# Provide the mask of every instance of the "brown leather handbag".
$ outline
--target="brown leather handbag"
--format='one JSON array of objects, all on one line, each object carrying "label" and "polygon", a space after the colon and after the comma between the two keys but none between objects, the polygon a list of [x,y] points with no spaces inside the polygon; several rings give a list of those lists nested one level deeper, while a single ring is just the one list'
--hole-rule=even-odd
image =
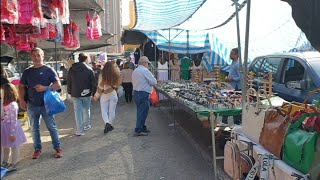
[{"label": "brown leather handbag", "polygon": [[[286,131],[289,124],[292,120],[290,116],[290,111],[291,113],[292,108],[290,104],[286,104],[285,107],[281,107],[269,109],[266,113],[264,121],[264,123],[259,139],[259,143],[266,149],[274,155],[279,158],[281,158],[281,153],[285,138]],[[283,109],[288,109],[288,111],[287,111]]]}]

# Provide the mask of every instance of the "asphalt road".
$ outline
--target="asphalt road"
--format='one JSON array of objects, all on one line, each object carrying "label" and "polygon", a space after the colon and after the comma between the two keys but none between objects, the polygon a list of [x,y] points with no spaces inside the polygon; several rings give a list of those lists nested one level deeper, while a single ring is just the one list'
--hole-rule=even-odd
[{"label": "asphalt road", "polygon": [[55,159],[50,137],[43,122],[41,126],[43,147],[41,157],[36,160],[31,159],[31,155],[33,151],[30,131],[26,131],[28,142],[21,147],[21,160],[17,167],[18,171],[9,174],[3,179],[17,179],[21,180],[28,179],[32,180],[37,179],[55,179],[53,180],[79,179],[142,180],[168,179],[173,180],[205,180],[214,179],[213,169],[196,144],[181,126],[173,127],[172,122],[168,117],[166,112],[157,108],[151,108],[148,116],[147,125],[152,131],[148,137],[133,137],[133,130],[135,126],[136,108],[134,103],[128,104],[121,99],[117,107],[115,130],[105,135],[103,132],[104,125],[100,111],[100,104],[96,102],[92,104],[92,128],[83,136],[79,137],[74,135],[75,120],[74,119],[73,107],[70,100],[66,100],[67,108],[67,112],[57,115],[57,121],[60,131],[59,131],[62,142],[62,149],[64,153],[64,157],[60,159]]}]

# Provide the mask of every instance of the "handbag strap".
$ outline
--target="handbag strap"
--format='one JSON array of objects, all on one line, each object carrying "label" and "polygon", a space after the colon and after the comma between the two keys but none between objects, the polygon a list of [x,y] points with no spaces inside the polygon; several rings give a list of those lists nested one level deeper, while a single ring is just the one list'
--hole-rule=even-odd
[{"label": "handbag strap", "polygon": [[[274,156],[270,154],[261,154],[258,159],[255,163],[254,165],[250,170],[245,180],[254,180],[257,173],[260,169],[260,179],[265,179],[265,180],[269,179],[269,171],[270,167],[273,168],[274,168]],[[274,178],[276,179],[274,171],[273,172]]]},{"label": "handbag strap", "polygon": [[317,93],[320,93],[320,89],[314,89],[314,90],[309,92],[307,96],[303,102],[303,104],[307,104],[307,102],[310,98],[311,96]]},{"label": "handbag strap", "polygon": [[246,108],[247,109],[248,109],[250,105],[250,95],[253,95],[258,96],[258,95],[255,89],[254,88],[250,88],[247,90],[246,105],[247,103]]}]

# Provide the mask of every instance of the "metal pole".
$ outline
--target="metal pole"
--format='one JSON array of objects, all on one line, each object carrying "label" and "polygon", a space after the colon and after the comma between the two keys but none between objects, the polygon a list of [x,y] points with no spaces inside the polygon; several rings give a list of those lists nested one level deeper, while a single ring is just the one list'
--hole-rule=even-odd
[{"label": "metal pole", "polygon": [[21,77],[21,66],[19,62],[18,54],[16,44],[16,42],[14,42],[15,47],[15,51],[16,59],[17,67],[15,68],[17,68],[19,72],[19,76]]},{"label": "metal pole", "polygon": [[58,71],[57,66],[58,61],[57,58],[57,46],[56,48],[57,43],[55,41],[55,60],[56,64],[55,62],[55,67],[56,73]]},{"label": "metal pole", "polygon": [[214,128],[215,124],[215,118],[213,118],[214,114],[213,112],[210,112],[210,118],[209,116],[211,125],[212,142],[212,150],[213,156],[213,160],[212,164],[213,163],[214,179],[217,180],[217,166],[216,159],[217,161],[216,156],[216,152],[215,137],[215,129],[214,131],[215,127]]},{"label": "metal pole", "polygon": [[[250,14],[251,4],[251,0],[247,0],[247,8],[246,25],[245,43],[244,58],[244,63],[243,80],[245,81],[247,80],[248,68],[247,69],[248,59],[248,54],[249,40],[250,22]],[[242,101],[244,101],[246,100],[245,95],[246,97],[247,88],[248,87],[244,86],[242,88]]]},{"label": "metal pole", "polygon": [[189,30],[186,30],[187,34],[187,56],[189,56]]},{"label": "metal pole", "polygon": [[[240,74],[242,74],[242,84],[241,82],[242,89],[244,89],[246,85],[246,74],[243,73],[243,66],[242,59],[241,42],[240,28],[239,15],[239,7],[238,0],[234,0],[234,3],[236,11],[236,16],[237,32],[238,44],[239,60],[240,70]],[[244,97],[246,96],[245,91],[242,91],[242,97]],[[246,102],[242,101],[242,108],[245,108],[245,103]]]}]

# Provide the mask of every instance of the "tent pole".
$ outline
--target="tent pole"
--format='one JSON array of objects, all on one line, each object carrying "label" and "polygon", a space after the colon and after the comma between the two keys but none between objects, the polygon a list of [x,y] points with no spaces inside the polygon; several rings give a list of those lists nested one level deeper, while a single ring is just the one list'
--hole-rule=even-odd
[{"label": "tent pole", "polygon": [[[251,4],[251,0],[247,0],[247,8],[246,25],[245,42],[244,59],[244,64],[243,79],[244,83],[245,83],[247,79],[248,69],[247,67],[248,63],[248,53],[249,41],[250,23],[250,16]],[[247,87],[245,86],[243,87],[242,88],[242,100],[243,102],[247,99],[245,98],[247,91]]]},{"label": "tent pole", "polygon": [[[246,85],[245,81],[246,82],[244,78],[245,78],[245,76],[243,72],[243,64],[242,57],[241,40],[240,30],[239,13],[239,5],[238,0],[234,0],[234,3],[236,11],[236,16],[237,32],[238,48],[239,60],[240,70],[240,74],[242,74],[242,80],[243,78],[241,85],[243,89]],[[245,97],[246,95],[243,90],[242,92],[242,97]],[[245,106],[245,104],[243,100],[242,102],[242,108],[246,107]]]},{"label": "tent pole", "polygon": [[56,61],[55,67],[56,73],[58,71],[57,68],[57,62],[58,64],[57,56],[57,52],[56,41],[55,43],[55,63]]},{"label": "tent pole", "polygon": [[17,49],[16,42],[14,42],[15,48],[15,54],[16,58],[17,68],[19,72],[19,76],[21,77],[21,66],[19,62],[18,54]]},{"label": "tent pole", "polygon": [[187,56],[189,56],[189,30],[186,30],[187,34]]}]

